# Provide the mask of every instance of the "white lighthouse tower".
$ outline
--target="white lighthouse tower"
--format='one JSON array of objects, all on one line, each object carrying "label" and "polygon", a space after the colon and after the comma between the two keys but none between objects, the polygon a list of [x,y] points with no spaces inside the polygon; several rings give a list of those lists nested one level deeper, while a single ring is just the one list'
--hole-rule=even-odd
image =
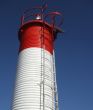
[{"label": "white lighthouse tower", "polygon": [[[55,26],[55,21],[54,23],[55,16],[61,14],[57,12],[53,12],[44,16],[44,7],[39,7],[39,10],[41,10],[41,13],[37,14],[32,14],[30,15],[35,17],[35,19],[32,19],[26,20],[27,16],[25,11],[25,13],[22,18],[22,22],[21,26],[19,30],[19,39],[20,43],[19,52],[18,64],[17,69],[15,86],[14,93],[13,103],[12,110],[58,110],[58,104],[57,89],[56,78],[55,67],[54,48],[54,43],[56,36],[58,32],[61,32],[61,30]],[[52,21],[53,22],[49,23],[44,18],[48,16],[51,16]]]}]

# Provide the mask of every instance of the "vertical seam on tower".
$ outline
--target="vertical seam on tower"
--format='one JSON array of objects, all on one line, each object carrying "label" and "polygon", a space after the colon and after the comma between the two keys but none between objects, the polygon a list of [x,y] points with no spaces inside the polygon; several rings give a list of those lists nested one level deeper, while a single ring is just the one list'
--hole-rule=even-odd
[{"label": "vertical seam on tower", "polygon": [[56,73],[55,60],[55,55],[53,50],[53,67],[54,79],[54,89],[55,101],[54,99],[55,103],[55,110],[59,110],[58,101],[58,97],[57,86],[56,77]]}]

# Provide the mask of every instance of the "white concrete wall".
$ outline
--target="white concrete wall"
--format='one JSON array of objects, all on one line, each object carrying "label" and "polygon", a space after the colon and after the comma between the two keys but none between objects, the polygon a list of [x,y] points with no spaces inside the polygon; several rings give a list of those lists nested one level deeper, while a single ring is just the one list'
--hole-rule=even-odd
[{"label": "white concrete wall", "polygon": [[[44,55],[45,57],[41,59],[41,48],[28,48],[26,49],[25,49],[19,53],[18,67],[17,68],[16,80],[14,93],[14,97],[12,110],[38,110],[43,110],[43,105],[45,106],[44,110],[54,110],[54,81],[53,68],[53,64],[52,53],[51,55],[48,51],[44,50],[45,54]],[[41,72],[42,70],[42,74],[45,74],[44,81],[45,82],[41,81]],[[41,109],[40,108],[40,98],[41,100]],[[44,94],[43,93],[43,86],[44,88]],[[41,91],[40,88],[40,83],[41,85]],[[43,63],[42,59],[43,61],[44,59],[44,64]],[[44,98],[43,99],[43,94],[44,96]],[[44,105],[43,103],[44,100]],[[43,65],[41,65],[42,63]],[[43,77],[42,79],[43,81]],[[44,82],[44,86],[43,85]],[[41,98],[40,97],[41,95]]]}]

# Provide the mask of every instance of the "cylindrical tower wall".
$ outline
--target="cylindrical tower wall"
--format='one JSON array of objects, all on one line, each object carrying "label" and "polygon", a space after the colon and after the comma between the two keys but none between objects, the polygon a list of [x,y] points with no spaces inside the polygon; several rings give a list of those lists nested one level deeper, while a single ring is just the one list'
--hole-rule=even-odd
[{"label": "cylindrical tower wall", "polygon": [[[24,50],[20,52],[19,56],[19,60],[17,70],[16,84],[14,98],[13,106],[13,110],[41,110],[39,109],[43,110],[43,104],[45,109],[46,110],[52,110],[54,107],[54,85],[53,80],[54,82],[53,69],[53,63],[52,54],[51,54],[47,51],[43,49],[39,48],[27,48],[29,49],[24,49]],[[43,51],[45,52],[45,57],[43,58],[41,55],[42,50]],[[44,83],[43,80],[43,71],[44,73]],[[43,83],[44,85],[44,94],[43,91]],[[42,62],[40,62],[43,61],[44,59],[44,63]],[[44,100],[43,102],[43,98],[44,96]],[[41,56],[42,58],[42,60],[41,61]],[[40,88],[41,85],[41,90]]]},{"label": "cylindrical tower wall", "polygon": [[12,110],[54,110],[54,82],[53,63],[53,55],[52,57],[53,49],[53,44],[52,27],[47,24],[37,20],[38,21],[33,21],[29,23],[27,23],[20,28],[19,35],[20,44],[19,55],[17,70],[16,80],[15,87],[13,105]]}]

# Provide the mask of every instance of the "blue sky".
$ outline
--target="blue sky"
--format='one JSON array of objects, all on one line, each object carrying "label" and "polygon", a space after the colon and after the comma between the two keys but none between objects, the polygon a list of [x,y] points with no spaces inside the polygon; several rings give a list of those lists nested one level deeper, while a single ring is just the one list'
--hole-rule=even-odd
[{"label": "blue sky", "polygon": [[[57,39],[55,43],[56,61],[57,79],[58,86],[59,100],[59,106],[60,110],[93,110],[93,1],[91,0],[45,0],[48,4],[50,9],[59,10],[59,11],[64,13],[64,21],[63,28],[65,32],[64,35],[59,34]],[[18,49],[19,45],[18,36],[18,31],[20,24],[20,18],[24,10],[33,6],[41,4],[40,0],[14,0],[16,1],[10,0],[0,0],[0,110],[10,110],[11,106],[13,91],[15,79],[17,61],[18,57]]]}]

